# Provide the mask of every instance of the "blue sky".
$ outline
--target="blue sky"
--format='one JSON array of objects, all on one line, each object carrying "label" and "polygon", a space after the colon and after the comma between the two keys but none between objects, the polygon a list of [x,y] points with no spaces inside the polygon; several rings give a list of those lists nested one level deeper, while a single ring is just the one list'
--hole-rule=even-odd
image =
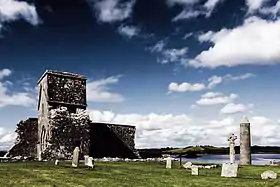
[{"label": "blue sky", "polygon": [[108,0],[74,0],[70,2],[52,0],[38,1],[34,0],[24,1],[8,0],[0,1],[0,148],[7,149],[13,144],[15,137],[14,131],[18,122],[29,117],[36,117],[37,81],[46,69],[58,70],[82,74],[88,77],[87,87],[88,103],[88,110],[93,121],[136,125],[136,148],[175,146],[182,147],[190,145],[207,144],[223,146],[228,144],[226,136],[230,133],[239,133],[239,123],[244,115],[251,121],[253,144],[264,145],[279,145],[280,137],[277,133],[280,127],[279,107],[280,103],[280,85],[278,80],[280,68],[280,1],[274,0]]}]

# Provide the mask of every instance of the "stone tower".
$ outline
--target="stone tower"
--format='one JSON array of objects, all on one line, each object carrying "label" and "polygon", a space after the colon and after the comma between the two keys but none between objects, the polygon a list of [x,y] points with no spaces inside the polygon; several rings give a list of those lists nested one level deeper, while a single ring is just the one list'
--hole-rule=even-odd
[{"label": "stone tower", "polygon": [[240,164],[243,165],[251,165],[251,141],[250,128],[250,124],[249,120],[245,117],[244,117],[240,124]]},{"label": "stone tower", "polygon": [[50,122],[52,113],[52,110],[58,109],[62,107],[67,111],[69,115],[73,113],[75,114],[80,109],[85,110],[87,106],[86,97],[86,77],[81,75],[65,72],[53,71],[47,70],[38,81],[39,98],[38,103],[38,137],[37,152],[37,156],[46,150],[52,137],[52,130],[53,126]]}]

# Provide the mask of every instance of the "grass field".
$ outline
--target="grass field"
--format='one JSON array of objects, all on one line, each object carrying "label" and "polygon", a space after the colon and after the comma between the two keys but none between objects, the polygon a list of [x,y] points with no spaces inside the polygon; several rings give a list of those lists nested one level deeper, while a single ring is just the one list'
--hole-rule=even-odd
[{"label": "grass field", "polygon": [[103,187],[175,187],[189,187],[222,187],[226,186],[235,187],[259,187],[267,186],[274,187],[280,186],[280,179],[274,180],[261,180],[260,175],[263,171],[270,170],[280,173],[280,167],[258,166],[246,166],[239,168],[238,178],[223,178],[220,176],[221,172],[221,168],[211,169],[212,170],[202,169],[199,176],[192,176],[190,170],[182,169],[177,165],[175,165],[174,169],[165,169],[165,163],[155,163],[133,162],[128,163],[122,162],[118,163],[106,162],[108,163],[96,162],[96,168],[89,170],[81,163],[78,168],[72,168],[70,163],[62,163],[58,166],[54,166],[54,164],[49,162],[20,162],[16,163],[0,163],[0,187],[11,186],[37,186],[35,187],[51,186],[76,187],[81,186],[94,187],[92,186]]}]

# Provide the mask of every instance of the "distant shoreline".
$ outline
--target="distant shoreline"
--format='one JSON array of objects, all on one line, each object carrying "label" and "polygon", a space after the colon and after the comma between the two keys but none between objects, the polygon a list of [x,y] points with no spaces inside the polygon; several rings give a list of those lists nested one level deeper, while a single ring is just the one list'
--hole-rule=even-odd
[{"label": "distant shoreline", "polygon": [[[145,158],[152,157],[159,157],[164,154],[167,154],[180,156],[188,158],[196,158],[201,156],[202,155],[228,155],[229,153],[229,147],[218,147],[210,146],[206,145],[208,146],[191,146],[183,148],[169,148],[171,147],[163,148],[142,149],[138,149],[139,152],[141,156]],[[251,154],[280,154],[280,147],[272,146],[252,146],[251,149]],[[240,146],[236,146],[235,149],[236,154],[239,154],[240,150]]]}]

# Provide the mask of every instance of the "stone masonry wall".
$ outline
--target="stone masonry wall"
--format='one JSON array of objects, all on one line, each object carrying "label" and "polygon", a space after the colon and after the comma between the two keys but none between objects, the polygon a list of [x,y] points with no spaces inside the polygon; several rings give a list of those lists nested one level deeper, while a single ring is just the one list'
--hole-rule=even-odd
[{"label": "stone masonry wall", "polygon": [[51,109],[49,118],[50,120],[51,133],[52,135],[48,142],[48,146],[46,150],[42,152],[42,159],[52,159],[62,157],[65,159],[70,159],[73,151],[76,146],[79,146],[81,150],[81,155],[88,154],[89,150],[90,136],[89,124],[90,120],[89,116],[85,110],[78,110],[77,113],[70,113],[66,107],[61,107],[57,109]]},{"label": "stone masonry wall", "polygon": [[134,143],[136,128],[134,126],[116,125],[111,124],[107,124],[108,128],[112,131],[118,136],[120,140],[122,140],[126,147],[127,146],[139,159],[140,157],[140,156],[138,152],[135,148],[135,141]]},{"label": "stone masonry wall", "polygon": [[86,105],[86,80],[82,79],[77,79],[70,77],[62,77],[64,76],[50,74],[49,76],[48,74],[48,87],[52,89],[48,89],[48,91],[49,101],[53,102],[57,102],[69,104],[80,105]]},{"label": "stone masonry wall", "polygon": [[[47,77],[44,77],[41,81],[39,85],[39,94],[38,113],[38,143],[40,143],[41,147],[41,149],[45,149],[43,148],[47,145],[43,145],[49,138],[51,135],[50,127],[49,122],[49,118],[48,120],[49,115],[49,111],[50,107],[48,101],[47,103],[48,97],[48,93],[47,95],[48,90]],[[43,131],[44,129],[44,133]]]}]

